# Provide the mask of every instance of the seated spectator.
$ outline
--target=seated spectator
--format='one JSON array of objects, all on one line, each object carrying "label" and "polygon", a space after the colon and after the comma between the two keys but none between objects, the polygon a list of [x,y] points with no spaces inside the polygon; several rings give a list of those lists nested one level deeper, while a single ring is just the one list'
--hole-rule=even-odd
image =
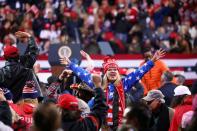
[{"label": "seated spectator", "polygon": [[[83,0],[51,1],[38,1],[34,2],[24,1],[9,1],[1,0],[0,21],[0,30],[2,31],[0,35],[0,42],[10,33],[18,29],[25,31],[30,32],[40,39],[39,37],[50,37],[48,43],[55,43],[59,41],[58,37],[63,29],[68,29],[71,41],[77,41],[77,43],[83,43],[82,49],[87,48],[86,44],[88,44],[88,48],[95,48],[98,50],[92,53],[100,53],[97,48],[97,44],[89,44],[93,41],[88,38],[94,39],[94,43],[101,41],[100,36],[109,31],[114,34],[115,41],[110,42],[112,47],[116,53],[129,53],[126,49],[131,42],[129,42],[129,30],[137,25],[141,27],[140,31],[141,31],[139,39],[143,41],[150,39],[151,43],[151,48],[156,49],[163,47],[170,53],[196,53],[196,19],[195,4],[194,0],[186,4],[180,1],[145,1],[134,1],[136,2],[121,0],[118,2],[110,0],[89,0],[81,1]],[[134,45],[129,46],[132,53],[139,53],[141,44],[134,42]],[[42,33],[48,28],[49,32]],[[49,23],[51,26],[44,26]],[[93,27],[93,30],[90,30],[89,27]],[[43,43],[44,39],[39,42]],[[114,47],[121,47],[118,49]],[[57,28],[54,26],[57,25]]]}]

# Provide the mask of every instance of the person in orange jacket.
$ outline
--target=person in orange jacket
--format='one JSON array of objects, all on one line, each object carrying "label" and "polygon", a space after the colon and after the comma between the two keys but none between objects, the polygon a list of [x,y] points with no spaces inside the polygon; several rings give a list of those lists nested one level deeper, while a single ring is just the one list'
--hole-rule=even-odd
[{"label": "person in orange jacket", "polygon": [[[160,60],[156,61],[154,67],[150,70],[143,76],[141,80],[142,80],[142,84],[144,85],[144,94],[147,94],[147,92],[153,89],[158,89],[160,87],[161,83],[161,77],[163,73],[169,70],[169,69],[165,63],[162,60],[158,59]],[[153,57],[153,54],[151,50],[149,48],[147,51],[146,49],[143,53],[144,61],[139,65],[141,66]]]}]

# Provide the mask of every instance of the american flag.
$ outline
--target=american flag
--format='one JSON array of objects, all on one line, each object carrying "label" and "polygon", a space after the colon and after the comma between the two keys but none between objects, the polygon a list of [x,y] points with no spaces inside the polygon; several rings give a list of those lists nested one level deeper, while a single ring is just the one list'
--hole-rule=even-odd
[{"label": "american flag", "polygon": [[[185,55],[187,54],[167,54],[162,60],[170,69],[173,73],[177,74],[183,74],[186,78],[186,80],[187,84],[191,84],[194,80],[197,80],[196,67],[197,60],[197,56],[196,54],[190,55],[192,54]],[[140,64],[143,60],[141,55],[115,55],[115,57],[119,66],[119,67],[123,68],[123,70],[130,68],[138,68]],[[41,67],[41,71],[38,74],[40,80],[44,82],[47,82],[47,77],[51,75],[51,67],[48,61],[48,57],[46,56],[40,56],[42,57],[38,57],[38,59],[36,63],[39,63]],[[100,55],[93,55],[91,56],[94,62],[95,67],[94,70],[98,71],[96,72],[101,72],[102,70],[102,65],[104,56]],[[83,59],[81,62],[80,66],[85,68],[86,67],[88,63],[87,60]],[[1,58],[0,61],[0,67],[3,67],[5,64],[5,62],[3,58]]]}]

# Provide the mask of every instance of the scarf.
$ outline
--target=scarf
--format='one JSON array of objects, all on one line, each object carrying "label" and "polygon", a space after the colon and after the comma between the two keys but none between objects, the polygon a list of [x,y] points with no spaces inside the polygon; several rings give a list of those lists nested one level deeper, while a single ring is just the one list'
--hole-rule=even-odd
[{"label": "scarf", "polygon": [[[108,105],[112,106],[112,108],[108,110],[108,114],[112,113],[112,120],[113,124],[112,129],[115,130],[117,129],[121,122],[123,117],[123,112],[125,108],[125,96],[122,83],[121,80],[116,86],[113,84],[109,84],[107,90],[106,89],[107,101]],[[107,118],[107,122],[111,122],[111,119],[109,118]]]}]

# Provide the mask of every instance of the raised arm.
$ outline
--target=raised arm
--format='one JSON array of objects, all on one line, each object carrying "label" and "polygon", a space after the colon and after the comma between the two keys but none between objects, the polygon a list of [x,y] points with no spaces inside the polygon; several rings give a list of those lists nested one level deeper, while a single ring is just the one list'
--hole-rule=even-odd
[{"label": "raised arm", "polygon": [[[94,104],[92,110],[93,111],[89,114],[90,115],[86,117],[85,120],[87,123],[91,123],[91,125],[93,125],[89,127],[92,127],[91,130],[95,130],[95,124],[97,128],[96,130],[99,130],[101,126],[101,125],[105,119],[105,118],[107,114],[108,107],[106,102],[106,98],[104,93],[102,89],[101,88],[101,81],[102,81],[100,76],[98,75],[94,75],[93,74],[92,79],[96,88],[95,89],[95,95]],[[91,122],[90,121],[91,119]]]},{"label": "raised arm", "polygon": [[126,92],[130,90],[135,83],[141,79],[144,75],[145,74],[154,66],[154,62],[155,62],[159,59],[163,57],[165,55],[165,51],[161,49],[157,51],[156,52],[152,58],[152,59],[145,63],[144,65],[137,69],[133,72],[129,74],[124,78],[123,77],[123,82],[125,86],[124,89]]},{"label": "raised arm", "polygon": [[72,63],[67,57],[63,57],[65,58],[60,59],[61,64],[65,65],[71,69],[75,75],[77,75],[82,81],[86,83],[89,87],[94,88],[94,85],[91,79],[91,74],[87,71],[84,69],[80,67],[76,64]]},{"label": "raised arm", "polygon": [[87,65],[86,70],[90,72],[91,71],[94,69],[94,63],[89,54],[82,50],[80,52],[83,57],[87,60]]},{"label": "raised arm", "polygon": [[39,51],[35,41],[33,37],[31,36],[32,35],[26,32],[19,31],[15,33],[15,35],[18,39],[27,40],[28,45],[24,55],[20,57],[20,61],[25,67],[29,68],[33,68],[34,63],[36,62],[36,58],[38,54]]}]

